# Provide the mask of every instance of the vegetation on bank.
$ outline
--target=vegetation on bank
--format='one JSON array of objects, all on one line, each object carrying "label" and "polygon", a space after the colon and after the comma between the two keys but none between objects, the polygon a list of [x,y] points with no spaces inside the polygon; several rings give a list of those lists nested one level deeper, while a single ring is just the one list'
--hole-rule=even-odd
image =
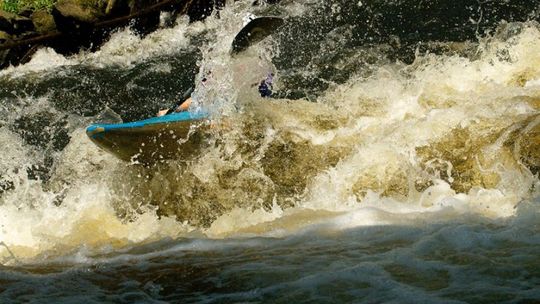
[{"label": "vegetation on bank", "polygon": [[56,2],[58,0],[0,0],[0,10],[8,12],[17,14],[25,10],[30,10],[34,11],[40,9],[46,9],[50,10]]}]

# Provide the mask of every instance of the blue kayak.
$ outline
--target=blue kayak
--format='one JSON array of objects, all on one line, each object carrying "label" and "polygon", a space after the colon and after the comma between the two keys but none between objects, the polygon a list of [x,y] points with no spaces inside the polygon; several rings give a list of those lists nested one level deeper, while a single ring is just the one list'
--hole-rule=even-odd
[{"label": "blue kayak", "polygon": [[156,117],[134,122],[115,124],[96,124],[89,126],[86,130],[87,136],[98,146],[123,160],[130,161],[138,161],[144,163],[151,163],[156,161],[178,157],[185,157],[198,150],[202,139],[196,127],[208,118],[208,113],[203,111],[191,112],[187,111]]}]

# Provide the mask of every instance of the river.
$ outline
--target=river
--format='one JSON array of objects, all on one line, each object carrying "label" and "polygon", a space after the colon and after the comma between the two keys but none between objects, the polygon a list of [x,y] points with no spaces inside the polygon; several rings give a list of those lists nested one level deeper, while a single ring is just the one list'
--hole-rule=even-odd
[{"label": "river", "polygon": [[[481,2],[436,1],[414,5],[406,1],[303,1],[253,6],[250,1],[236,1],[205,21],[192,23],[180,16],[175,25],[141,37],[128,28],[117,30],[99,51],[63,56],[48,48],[38,50],[29,63],[0,72],[0,303],[539,303],[540,295],[540,9],[535,1]],[[191,110],[208,109],[214,127],[205,130],[201,147],[192,157],[159,161],[152,165],[124,162],[99,149],[86,137],[85,128],[96,121],[132,121],[152,116],[161,108],[167,107],[195,82],[197,98]],[[229,47],[247,12],[284,17],[285,25],[269,38],[233,57]],[[274,71],[276,98],[261,99],[254,85],[269,73]],[[201,78],[209,76],[209,84],[203,88]]]}]

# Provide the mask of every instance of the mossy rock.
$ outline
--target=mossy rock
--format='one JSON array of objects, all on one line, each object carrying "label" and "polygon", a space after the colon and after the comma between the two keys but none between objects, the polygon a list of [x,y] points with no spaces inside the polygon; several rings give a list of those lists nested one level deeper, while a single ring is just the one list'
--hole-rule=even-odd
[{"label": "mossy rock", "polygon": [[69,19],[73,19],[79,22],[92,24],[97,22],[105,16],[105,9],[107,5],[107,1],[97,0],[94,1],[90,0],[61,0],[56,3],[54,9],[63,17]]},{"label": "mossy rock", "polygon": [[18,16],[12,20],[13,30],[14,34],[21,34],[27,32],[31,32],[35,30],[34,25],[31,19],[26,17]]},{"label": "mossy rock", "polygon": [[0,32],[0,44],[2,44],[11,40],[11,34],[10,36],[7,32],[1,31]]},{"label": "mossy rock", "polygon": [[19,34],[30,31],[34,31],[34,27],[30,19],[26,17],[17,15],[0,10],[0,30],[8,33],[12,35],[15,34]]},{"label": "mossy rock", "polygon": [[[128,0],[127,2],[128,6],[130,9],[130,13],[132,14],[140,10],[160,2],[159,0]],[[115,1],[113,0],[112,0],[110,1]]]},{"label": "mossy rock", "polygon": [[53,17],[51,13],[46,10],[36,10],[31,16],[31,18],[37,32],[42,33],[52,32],[56,30],[56,25]]},{"label": "mossy rock", "polygon": [[[3,68],[9,65],[9,61],[8,57],[9,53],[9,50],[0,50],[0,68]],[[11,42],[12,40],[12,36],[8,33],[4,31],[0,31],[0,45]]]}]

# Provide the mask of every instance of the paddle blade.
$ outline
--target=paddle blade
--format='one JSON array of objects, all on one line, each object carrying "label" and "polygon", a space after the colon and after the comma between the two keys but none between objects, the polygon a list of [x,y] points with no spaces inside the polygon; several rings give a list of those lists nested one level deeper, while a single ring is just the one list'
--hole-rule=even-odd
[{"label": "paddle blade", "polygon": [[262,40],[276,31],[279,27],[283,25],[284,21],[282,18],[276,17],[259,17],[252,20],[245,26],[242,29],[236,36],[234,40],[233,40],[231,53],[236,54],[241,52],[245,50],[252,45]]}]

